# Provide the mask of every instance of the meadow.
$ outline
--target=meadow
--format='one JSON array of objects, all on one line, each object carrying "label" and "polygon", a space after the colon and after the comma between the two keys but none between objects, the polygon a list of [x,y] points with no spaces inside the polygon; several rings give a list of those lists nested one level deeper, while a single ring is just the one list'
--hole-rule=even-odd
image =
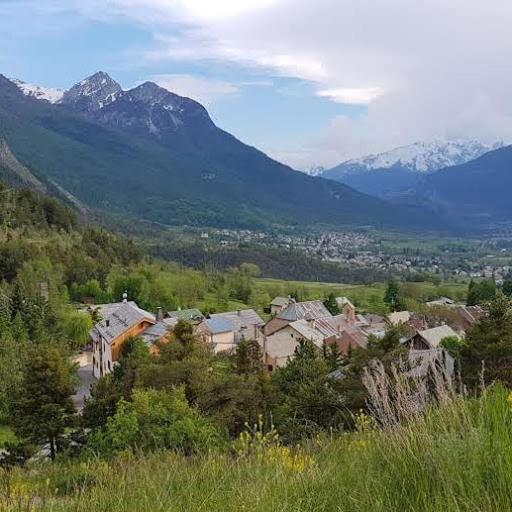
[{"label": "meadow", "polygon": [[[359,308],[360,312],[379,312],[383,307],[382,299],[387,285],[386,283],[376,283],[369,285],[354,285],[338,283],[329,283],[298,281],[288,281],[275,279],[261,278],[255,280],[256,285],[272,298],[277,295],[286,296],[297,292],[301,300],[308,300],[323,299],[333,292],[337,296],[346,296]],[[442,296],[446,296],[457,301],[465,301],[467,294],[467,282],[443,282],[439,284],[428,282],[404,282],[401,287],[406,298],[422,302]]]},{"label": "meadow", "polygon": [[271,444],[254,448],[251,452],[224,451],[199,457],[190,457],[168,452],[155,453],[147,456],[126,454],[112,460],[59,461],[1,474],[0,499],[6,512],[17,510],[111,512],[233,512],[237,511],[280,512],[316,511],[373,512],[407,511],[416,512],[490,512],[512,510],[512,415],[508,390],[497,386],[476,399],[457,398],[391,430],[377,431],[367,417],[361,419],[358,432],[314,439],[292,448]]}]

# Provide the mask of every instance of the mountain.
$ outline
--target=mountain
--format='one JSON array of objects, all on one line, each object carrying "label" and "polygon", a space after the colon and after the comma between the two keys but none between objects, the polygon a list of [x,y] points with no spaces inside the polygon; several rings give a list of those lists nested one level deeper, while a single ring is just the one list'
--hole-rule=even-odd
[{"label": "mountain", "polygon": [[407,199],[416,203],[420,202],[432,205],[446,216],[464,218],[468,224],[494,224],[500,222],[505,222],[509,224],[512,217],[512,202],[509,197],[512,189],[512,146],[507,146],[487,153],[476,159],[461,165],[446,168],[426,176],[414,190],[409,193]]},{"label": "mountain", "polygon": [[314,166],[307,169],[303,170],[304,173],[310,176],[320,176],[326,171],[325,167],[321,166]]},{"label": "mountain", "polygon": [[324,224],[342,226],[433,227],[432,217],[427,224],[420,212],[395,206],[355,191],[345,185],[320,178],[307,176],[273,160],[260,151],[241,142],[215,125],[204,107],[195,101],[172,93],[149,81],[125,92],[107,73],[99,72],[75,85],[54,103],[31,94],[17,84],[0,75],[0,138],[17,161],[39,180],[55,184],[60,190],[89,207],[105,212],[167,224],[178,224],[260,228],[275,225],[300,225]]},{"label": "mountain", "polygon": [[64,91],[60,89],[50,88],[40,87],[42,86],[27,83],[18,79],[12,79],[12,82],[17,85],[20,90],[26,95],[34,98],[47,101],[51,103],[55,103],[59,102],[62,98]]},{"label": "mountain", "polygon": [[460,165],[476,158],[489,151],[503,146],[502,142],[491,145],[487,145],[473,140],[463,140],[451,141],[435,140],[430,142],[418,142],[411,145],[399,147],[390,151],[361,158],[349,160],[331,169],[321,173],[322,177],[335,180],[346,184],[358,190],[372,195],[381,196],[392,195],[406,188],[413,187],[422,175],[434,172],[445,167]]}]

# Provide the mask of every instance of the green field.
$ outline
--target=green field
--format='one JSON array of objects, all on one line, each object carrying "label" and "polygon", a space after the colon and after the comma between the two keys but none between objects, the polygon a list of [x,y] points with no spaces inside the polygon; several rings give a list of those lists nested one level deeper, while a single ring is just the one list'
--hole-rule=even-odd
[{"label": "green field", "polygon": [[[382,308],[382,300],[386,287],[386,283],[378,283],[371,285],[349,285],[337,283],[326,283],[295,281],[288,281],[272,279],[257,279],[257,285],[263,290],[269,294],[271,298],[275,296],[285,296],[297,293],[302,300],[309,300],[322,299],[333,293],[337,296],[346,296],[362,311],[371,312]],[[446,282],[438,285],[428,282],[402,283],[403,292],[409,298],[421,302],[442,296],[448,297],[461,302],[465,300],[467,293],[467,283]]]}]

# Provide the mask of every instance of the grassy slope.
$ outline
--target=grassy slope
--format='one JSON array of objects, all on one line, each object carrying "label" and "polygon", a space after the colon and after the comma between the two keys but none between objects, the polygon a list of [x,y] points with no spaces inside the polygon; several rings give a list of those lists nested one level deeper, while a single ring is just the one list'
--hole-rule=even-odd
[{"label": "grassy slope", "polygon": [[16,471],[12,476],[10,496],[12,507],[5,510],[17,510],[19,495],[25,500],[38,500],[42,510],[62,511],[157,512],[233,512],[243,511],[274,512],[323,511],[364,512],[420,512],[503,511],[512,509],[512,416],[505,389],[496,389],[478,401],[459,400],[393,432],[363,432],[314,442],[304,447],[310,458],[303,464],[290,465],[290,456],[272,456],[269,452],[243,460],[225,454],[193,459],[167,453],[143,457],[127,456],[109,463],[93,461],[81,464],[42,466],[32,471]]},{"label": "grassy slope", "polygon": [[[331,292],[338,296],[345,296],[352,300],[362,311],[371,310],[377,300],[382,301],[386,287],[386,283],[376,283],[372,285],[349,285],[338,283],[325,283],[298,281],[289,281],[265,278],[256,280],[259,286],[270,294],[272,299],[274,295],[287,295],[297,290],[307,299],[323,299]],[[428,282],[408,283],[403,285],[406,291],[408,290],[422,300],[442,295],[450,297],[458,301],[464,300],[467,293],[467,283],[443,283],[438,286]]]}]

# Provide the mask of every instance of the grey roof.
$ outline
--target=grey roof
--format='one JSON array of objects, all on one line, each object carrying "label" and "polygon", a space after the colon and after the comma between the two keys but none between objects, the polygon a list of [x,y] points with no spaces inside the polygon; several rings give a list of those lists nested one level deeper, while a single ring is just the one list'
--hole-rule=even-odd
[{"label": "grey roof", "polygon": [[174,318],[178,320],[195,321],[199,321],[204,318],[203,314],[198,309],[192,308],[194,309],[188,309],[172,311],[168,312],[169,317]]},{"label": "grey roof", "polygon": [[206,326],[208,330],[211,334],[217,334],[221,333],[234,331],[234,325],[230,320],[226,318],[219,317],[217,318],[209,318],[204,321]]},{"label": "grey roof", "polygon": [[453,337],[460,338],[458,334],[448,325],[441,325],[443,326],[436,327],[422,331],[420,331],[416,334],[422,337],[432,349],[438,348],[442,340],[447,337]]},{"label": "grey roof", "polygon": [[[93,305],[93,304],[87,306],[82,310],[88,312],[93,311],[97,311],[102,319],[106,318],[110,315],[121,306],[126,302],[116,302],[114,303],[110,303]],[[138,309],[138,305],[133,301],[128,301],[127,304],[128,304]]]},{"label": "grey roof", "polygon": [[331,316],[314,320],[312,324],[314,328],[322,333],[326,338],[339,335],[343,331],[351,325],[346,319],[344,315],[338,315],[334,316]]},{"label": "grey roof", "polygon": [[162,321],[151,326],[144,331],[140,336],[140,337],[146,344],[151,345],[167,334],[169,331],[169,326],[167,322]]},{"label": "grey roof", "polygon": [[230,321],[232,324],[234,332],[239,332],[240,330],[255,326],[259,327],[264,325],[264,322],[258,314],[252,309],[251,309],[222,313],[211,314],[209,319],[224,319]]},{"label": "grey roof", "polygon": [[277,315],[277,318],[292,321],[301,320],[299,319],[312,320],[332,316],[321,301],[317,300],[318,301],[311,301],[292,303]]},{"label": "grey roof", "polygon": [[271,305],[278,306],[287,306],[291,302],[294,300],[289,297],[276,297],[272,300]]},{"label": "grey roof", "polygon": [[103,311],[107,312],[104,318],[94,326],[90,333],[92,339],[96,341],[101,337],[109,343],[121,335],[136,324],[145,319],[151,322],[155,322],[154,315],[140,308],[134,303],[128,303],[113,304],[111,309],[104,307]]}]

